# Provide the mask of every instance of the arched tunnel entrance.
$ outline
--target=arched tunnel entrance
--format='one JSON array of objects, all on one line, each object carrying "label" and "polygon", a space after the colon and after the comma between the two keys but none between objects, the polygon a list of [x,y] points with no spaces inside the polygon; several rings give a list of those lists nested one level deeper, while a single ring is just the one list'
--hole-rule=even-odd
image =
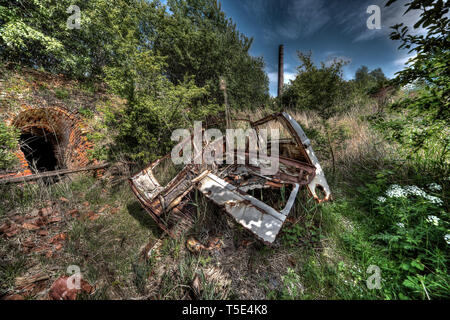
[{"label": "arched tunnel entrance", "polygon": [[57,107],[47,107],[45,108],[36,108],[24,110],[17,115],[12,119],[11,124],[20,130],[21,134],[20,137],[18,154],[19,158],[23,159],[22,166],[23,171],[32,170],[27,174],[64,169],[73,169],[87,166],[90,161],[86,151],[93,146],[87,140],[85,136],[82,123],[76,115],[63,108]]},{"label": "arched tunnel entrance", "polygon": [[61,168],[61,164],[59,164],[55,153],[55,148],[57,148],[55,138],[49,133],[42,129],[41,134],[31,133],[22,133],[20,136],[20,148],[24,155],[29,167],[33,173],[56,170]]}]

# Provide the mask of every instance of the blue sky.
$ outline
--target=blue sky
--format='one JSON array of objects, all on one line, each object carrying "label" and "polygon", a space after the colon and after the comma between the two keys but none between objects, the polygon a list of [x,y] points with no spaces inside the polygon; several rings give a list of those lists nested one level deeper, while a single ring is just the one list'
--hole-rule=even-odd
[{"label": "blue sky", "polygon": [[[285,44],[285,83],[295,77],[296,67],[300,64],[297,57],[296,50],[307,51],[312,50],[314,61],[330,61],[335,58],[351,61],[344,69],[344,76],[347,80],[353,78],[356,70],[362,65],[366,65],[371,69],[381,67],[386,75],[390,78],[398,71],[404,68],[409,56],[406,50],[398,50],[399,42],[390,40],[389,35],[391,31],[390,26],[402,22],[410,26],[416,21],[419,13],[413,11],[403,16],[405,10],[404,5],[409,0],[401,0],[394,5],[384,8],[386,1],[374,0],[221,0],[223,11],[234,21],[241,32],[254,39],[250,53],[254,56],[262,56],[266,64],[266,68],[270,81],[270,92],[272,96],[276,96],[278,49],[279,44]],[[379,5],[381,9],[381,30],[368,30],[366,22],[371,15],[365,11],[371,5]]]}]

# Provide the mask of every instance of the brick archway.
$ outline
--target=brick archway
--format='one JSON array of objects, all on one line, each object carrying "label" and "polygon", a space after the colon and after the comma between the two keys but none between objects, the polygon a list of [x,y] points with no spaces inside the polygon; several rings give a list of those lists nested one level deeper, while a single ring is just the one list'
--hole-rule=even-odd
[{"label": "brick archway", "polygon": [[[90,161],[87,154],[87,150],[92,148],[92,144],[86,140],[84,127],[78,116],[65,109],[58,107],[47,107],[43,108],[32,108],[24,109],[10,119],[9,124],[19,129],[22,135],[28,137],[44,138],[45,142],[49,144],[50,148],[44,152],[54,151],[52,155],[56,160],[57,165],[54,169],[73,169],[86,166]],[[28,175],[33,173],[30,167],[30,159],[33,155],[23,153],[23,140],[16,153],[21,163],[21,171],[15,175]]]}]

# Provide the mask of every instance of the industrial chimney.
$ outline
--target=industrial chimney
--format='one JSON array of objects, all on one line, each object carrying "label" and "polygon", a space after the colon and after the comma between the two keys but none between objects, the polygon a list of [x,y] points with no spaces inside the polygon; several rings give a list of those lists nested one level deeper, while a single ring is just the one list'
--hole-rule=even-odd
[{"label": "industrial chimney", "polygon": [[278,96],[279,98],[282,94],[284,81],[284,45],[280,45],[279,48],[279,55],[278,74]]}]

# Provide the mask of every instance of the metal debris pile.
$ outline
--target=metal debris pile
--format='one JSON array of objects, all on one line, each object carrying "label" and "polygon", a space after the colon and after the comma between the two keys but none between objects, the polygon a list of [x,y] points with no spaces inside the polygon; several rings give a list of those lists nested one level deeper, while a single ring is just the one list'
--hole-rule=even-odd
[{"label": "metal debris pile", "polygon": [[[198,190],[206,197],[221,207],[240,224],[251,232],[259,239],[267,244],[273,243],[292,209],[300,189],[306,186],[310,195],[320,202],[330,200],[331,194],[327,181],[309,140],[300,125],[288,114],[284,112],[271,115],[255,122],[248,122],[259,136],[259,129],[266,127],[278,128],[285,134],[278,140],[279,150],[279,170],[272,176],[261,174],[264,161],[260,161],[256,164],[248,162],[250,155],[249,150],[232,150],[234,158],[240,154],[245,154],[245,164],[224,165],[211,165],[197,164],[193,161],[178,170],[171,161],[170,155],[161,158],[130,178],[130,185],[134,193],[144,208],[163,230],[175,238],[180,226],[188,226],[192,220],[192,213],[186,207],[186,196],[194,189]],[[274,190],[276,189],[291,190],[284,207],[277,209],[253,195],[255,190]],[[165,184],[163,180],[167,180],[171,172],[176,174]],[[223,154],[230,153],[223,144]]]}]

